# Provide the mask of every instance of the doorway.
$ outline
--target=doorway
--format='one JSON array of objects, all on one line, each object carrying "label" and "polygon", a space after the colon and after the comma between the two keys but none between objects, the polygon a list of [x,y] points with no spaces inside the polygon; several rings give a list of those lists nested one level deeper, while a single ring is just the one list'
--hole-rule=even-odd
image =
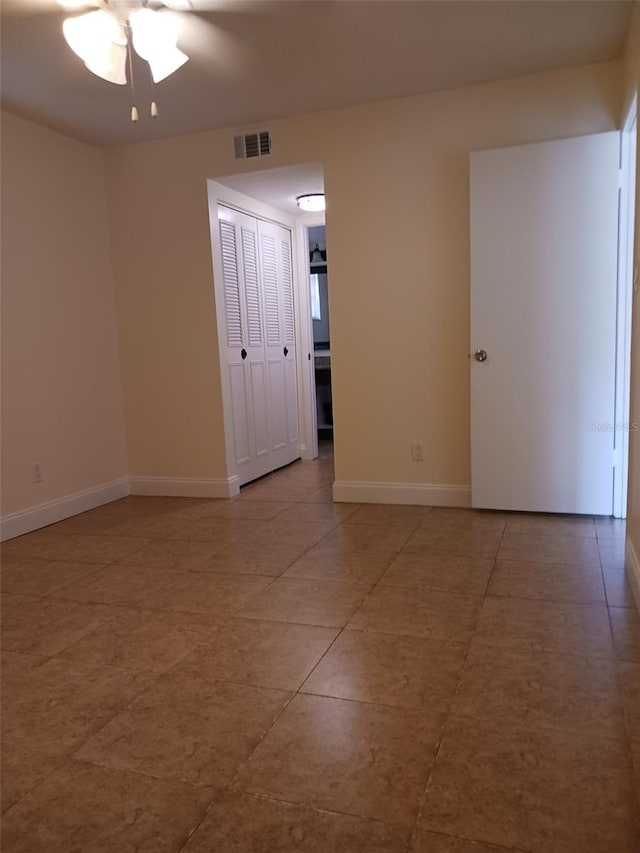
[{"label": "doorway", "polygon": [[331,337],[329,313],[328,274],[328,260],[326,246],[326,231],[325,224],[307,227],[309,254],[309,276],[313,345],[317,432],[319,449],[326,455],[333,443],[333,414],[331,368]]},{"label": "doorway", "polygon": [[631,330],[634,269],[633,253],[634,249],[637,125],[637,96],[634,96],[622,129],[620,143],[619,222],[616,360],[616,402],[614,424],[614,504],[613,515],[618,518],[626,518],[629,454],[629,436],[634,426],[630,423]]},{"label": "doorway", "polygon": [[[324,192],[321,164],[306,165],[219,177],[208,182],[209,206],[215,291],[215,300],[219,342],[224,420],[224,436],[230,497],[238,493],[240,485],[255,478],[246,476],[250,466],[239,464],[238,435],[242,436],[235,413],[238,401],[238,382],[235,388],[230,380],[229,338],[226,320],[228,312],[227,304],[225,259],[220,234],[219,211],[225,208],[234,211],[236,216],[254,218],[288,230],[291,236],[290,248],[293,303],[291,316],[295,345],[285,341],[286,357],[295,359],[295,382],[297,386],[297,403],[294,415],[297,421],[296,458],[313,459],[318,457],[317,411],[315,373],[315,354],[309,290],[310,258],[307,228],[324,226],[324,215],[301,213],[296,204],[297,195]],[[254,404],[251,371],[243,370],[245,391],[239,396],[248,401],[247,410]],[[246,359],[244,366],[250,361],[251,348],[243,342],[238,345],[239,359]],[[252,417],[239,419],[249,424],[246,446],[251,446],[251,425],[259,422],[254,413]],[[238,248],[236,269],[244,265],[243,252]],[[263,321],[268,328],[269,312],[265,302]],[[264,422],[267,427],[274,414],[272,410]],[[261,261],[258,257],[258,272],[260,276]],[[266,401],[272,395],[267,387]],[[234,364],[238,376],[241,368]],[[261,470],[256,476],[269,472]]]}]

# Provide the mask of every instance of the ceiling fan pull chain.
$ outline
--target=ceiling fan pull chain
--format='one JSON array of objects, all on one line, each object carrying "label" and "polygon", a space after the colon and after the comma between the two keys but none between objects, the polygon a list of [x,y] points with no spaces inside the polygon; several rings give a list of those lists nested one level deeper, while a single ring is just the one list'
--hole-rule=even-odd
[{"label": "ceiling fan pull chain", "polygon": [[156,119],[158,116],[158,109],[157,104],[154,97],[155,92],[155,88],[152,71],[149,65],[150,85],[150,114],[153,119]]},{"label": "ceiling fan pull chain", "polygon": [[127,41],[127,52],[129,71],[129,79],[130,83],[132,104],[131,109],[131,120],[134,124],[138,122],[138,112],[137,108],[133,102],[135,101],[135,89],[133,72],[132,55],[131,40],[130,37]]}]

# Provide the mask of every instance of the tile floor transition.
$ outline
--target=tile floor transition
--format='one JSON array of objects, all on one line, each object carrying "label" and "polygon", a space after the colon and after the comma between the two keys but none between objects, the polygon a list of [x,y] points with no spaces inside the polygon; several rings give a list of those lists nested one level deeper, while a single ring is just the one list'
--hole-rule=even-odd
[{"label": "tile floor transition", "polygon": [[640,849],[640,623],[623,570],[624,526],[611,520],[477,512],[449,509],[331,503],[332,461],[325,457],[313,463],[298,463],[247,488],[233,501],[130,497],[6,543],[2,546],[3,784],[3,853],[462,853],[637,853]]}]

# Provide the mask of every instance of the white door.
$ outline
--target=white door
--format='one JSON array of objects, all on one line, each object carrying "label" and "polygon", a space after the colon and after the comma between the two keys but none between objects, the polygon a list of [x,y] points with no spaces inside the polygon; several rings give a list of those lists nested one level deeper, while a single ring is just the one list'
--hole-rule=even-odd
[{"label": "white door", "polygon": [[[295,353],[292,344],[290,365],[282,341],[281,325],[284,321],[287,288],[293,299],[290,254],[290,232],[278,226],[263,222],[247,214],[219,205],[218,212],[222,261],[226,342],[226,364],[231,404],[230,421],[233,435],[235,473],[241,485],[266,474],[300,457],[296,430],[294,443],[288,440],[288,404],[291,394],[288,388],[292,368],[294,393],[296,388]],[[289,234],[289,264],[286,269],[282,262],[283,252],[280,243],[286,239]],[[263,239],[265,230],[273,233],[266,248]],[[293,401],[297,428],[297,396]]]},{"label": "white door", "polygon": [[259,280],[257,223],[254,218],[240,212],[219,206],[219,222],[222,257],[227,365],[231,402],[231,419],[233,434],[235,471],[242,484],[270,472],[270,429],[268,411],[267,367],[265,358],[262,297]]},{"label": "white door", "polygon": [[470,165],[471,219],[471,438],[472,500],[473,507],[563,513],[612,514],[613,476],[619,134],[607,134],[473,153]]},{"label": "white door", "polygon": [[298,408],[295,345],[294,302],[291,251],[291,231],[281,226],[267,221],[258,221],[258,229],[265,312],[265,346],[269,386],[269,414],[271,426],[271,451],[275,469],[299,458]]}]

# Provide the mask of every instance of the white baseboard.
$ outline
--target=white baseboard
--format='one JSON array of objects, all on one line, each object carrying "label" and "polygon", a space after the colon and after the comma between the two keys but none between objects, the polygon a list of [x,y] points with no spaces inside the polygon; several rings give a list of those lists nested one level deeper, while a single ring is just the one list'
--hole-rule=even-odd
[{"label": "white baseboard", "polygon": [[0,541],[4,541],[41,528],[126,496],[130,493],[129,486],[129,480],[125,478],[98,486],[38,505],[34,507],[7,515],[0,519]]},{"label": "white baseboard", "polygon": [[[0,518],[0,541],[11,539],[129,495],[168,496],[207,498],[231,498],[240,493],[239,479],[234,476],[229,478],[190,478],[134,477],[111,482],[29,508]],[[345,502],[403,504],[408,505],[466,507],[470,505],[471,487],[424,484],[376,483],[338,481],[333,484],[334,501]],[[640,603],[640,567],[630,542],[627,542],[635,561],[637,584],[637,599]]]},{"label": "white baseboard", "polygon": [[471,506],[471,487],[458,485],[360,482],[336,481],[333,485],[333,499],[337,502],[376,503],[428,506],[467,507]]},{"label": "white baseboard", "polygon": [[628,580],[633,592],[638,611],[640,612],[640,561],[631,540],[627,537],[625,545],[625,569]]},{"label": "white baseboard", "polygon": [[229,498],[239,494],[239,479],[235,476],[228,478],[177,478],[155,477],[134,477],[130,478],[130,492],[134,495],[184,497],[207,498]]}]

